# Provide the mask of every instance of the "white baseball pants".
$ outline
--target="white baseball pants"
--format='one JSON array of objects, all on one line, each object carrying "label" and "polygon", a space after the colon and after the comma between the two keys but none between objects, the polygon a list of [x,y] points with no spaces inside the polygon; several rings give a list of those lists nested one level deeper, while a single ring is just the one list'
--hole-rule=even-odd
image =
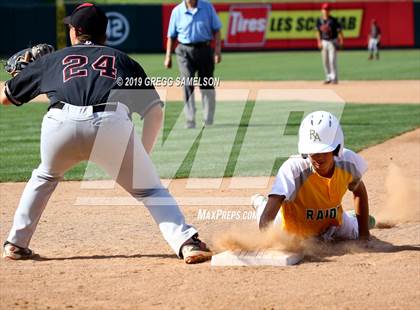
[{"label": "white baseball pants", "polygon": [[371,53],[376,55],[378,52],[378,44],[379,42],[377,38],[370,38],[368,44],[368,51]]},{"label": "white baseball pants", "polygon": [[322,40],[322,51],[321,51],[324,70],[327,82],[328,81],[338,81],[337,58],[337,40]]},{"label": "white baseball pants", "polygon": [[24,248],[28,247],[42,213],[51,195],[67,170],[82,161],[89,160],[98,164],[128,192],[138,200],[142,201],[159,227],[164,238],[169,244],[175,253],[179,255],[182,244],[197,232],[195,228],[185,223],[185,219],[176,202],[166,188],[162,185],[152,162],[135,132],[133,124],[128,115],[128,107],[118,102],[116,111],[107,111],[94,113],[92,107],[79,107],[67,104],[61,109],[52,109],[44,116],[41,133],[41,162],[38,168],[33,171],[32,176],[26,186],[15,214],[12,228],[7,239],[10,242]]}]

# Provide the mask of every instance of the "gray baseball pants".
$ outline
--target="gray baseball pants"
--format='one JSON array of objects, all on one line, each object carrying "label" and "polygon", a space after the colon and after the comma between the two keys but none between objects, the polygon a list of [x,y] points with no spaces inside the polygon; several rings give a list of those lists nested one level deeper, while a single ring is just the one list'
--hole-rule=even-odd
[{"label": "gray baseball pants", "polygon": [[322,51],[321,51],[324,70],[326,78],[326,81],[331,81],[336,82],[338,81],[337,60],[337,40],[322,40]]},{"label": "gray baseball pants", "polygon": [[[209,78],[213,77],[214,70],[215,66],[214,61],[214,53],[211,47],[206,45],[197,47],[179,44],[175,50],[179,69],[180,70],[181,78],[186,79],[193,77],[197,74],[201,81],[205,78]],[[205,125],[212,125],[214,121],[215,105],[215,91],[213,86],[204,86],[200,85],[201,94],[202,96],[203,118]],[[195,117],[196,110],[194,94],[194,85],[185,85],[183,94],[184,98],[184,112],[186,120],[186,126],[191,128],[195,126],[196,122]]]},{"label": "gray baseball pants", "polygon": [[133,124],[128,115],[128,109],[124,104],[118,103],[116,111],[107,111],[94,113],[92,107],[78,107],[67,104],[61,109],[52,108],[43,118],[41,134],[41,162],[38,168],[33,171],[32,176],[26,185],[15,214],[12,228],[7,239],[9,242],[24,248],[28,246],[41,216],[51,195],[67,170],[82,161],[87,160],[93,161],[103,168],[111,177],[136,199],[143,202],[158,225],[163,236],[178,256],[184,242],[197,233],[196,229],[186,224],[184,217],[174,199],[166,188],[162,185],[152,162],[135,132]]}]

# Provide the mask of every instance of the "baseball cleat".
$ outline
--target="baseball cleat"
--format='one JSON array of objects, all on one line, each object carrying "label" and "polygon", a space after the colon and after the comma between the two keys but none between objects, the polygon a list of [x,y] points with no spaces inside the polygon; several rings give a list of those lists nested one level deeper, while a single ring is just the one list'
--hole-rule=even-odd
[{"label": "baseball cleat", "polygon": [[256,210],[258,207],[267,202],[267,198],[264,196],[260,194],[256,194],[251,197],[251,206]]},{"label": "baseball cleat", "polygon": [[181,253],[185,263],[190,264],[194,264],[203,262],[209,260],[212,256],[212,252],[208,248],[205,243],[198,239],[198,233],[185,242],[181,249]]},{"label": "baseball cleat", "polygon": [[3,255],[2,253],[3,258],[11,259],[16,260],[21,260],[30,259],[34,257],[35,255],[34,251],[28,248],[22,248],[7,241],[4,243],[3,250]]},{"label": "baseball cleat", "polygon": [[213,121],[203,121],[203,127],[212,127],[214,125]]},{"label": "baseball cleat", "polygon": [[331,82],[331,80],[326,80],[322,83],[325,84],[330,84]]}]

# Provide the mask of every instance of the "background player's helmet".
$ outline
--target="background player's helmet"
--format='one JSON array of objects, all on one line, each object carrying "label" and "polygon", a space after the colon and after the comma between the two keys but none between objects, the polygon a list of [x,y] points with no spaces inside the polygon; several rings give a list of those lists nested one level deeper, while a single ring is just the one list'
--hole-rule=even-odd
[{"label": "background player's helmet", "polygon": [[323,3],[321,7],[321,10],[325,10],[329,11],[331,8],[330,4],[328,3]]},{"label": "background player's helmet", "polygon": [[311,113],[304,118],[299,129],[299,135],[298,150],[300,154],[311,154],[332,152],[336,151],[335,155],[340,156],[342,155],[344,144],[344,135],[338,120],[335,116],[328,112],[324,111],[317,111],[312,113]]}]

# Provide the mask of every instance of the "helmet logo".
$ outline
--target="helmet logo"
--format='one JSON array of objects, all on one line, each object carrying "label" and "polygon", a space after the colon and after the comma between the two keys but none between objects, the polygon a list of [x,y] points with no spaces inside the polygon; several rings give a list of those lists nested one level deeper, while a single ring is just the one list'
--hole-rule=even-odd
[{"label": "helmet logo", "polygon": [[317,141],[317,140],[321,142],[320,136],[319,135],[315,130],[311,129],[310,132],[310,140],[314,141],[313,142]]}]

